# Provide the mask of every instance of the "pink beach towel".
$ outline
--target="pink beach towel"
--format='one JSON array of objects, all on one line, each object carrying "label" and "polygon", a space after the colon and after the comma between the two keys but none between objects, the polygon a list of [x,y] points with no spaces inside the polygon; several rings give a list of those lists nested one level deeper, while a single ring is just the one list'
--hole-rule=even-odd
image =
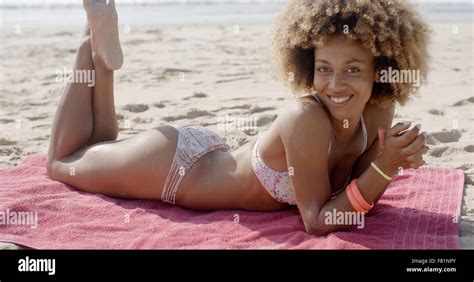
[{"label": "pink beach towel", "polygon": [[[227,210],[208,212],[190,210],[156,201],[124,200],[80,192],[62,183],[50,180],[46,174],[44,155],[30,155],[17,167],[0,171],[0,220],[4,220],[0,227],[0,240],[39,249],[246,249],[456,249],[460,247],[459,236],[459,220],[464,178],[462,170],[434,168],[423,168],[415,170],[408,170],[391,183],[383,197],[370,213],[366,215],[363,228],[354,227],[345,232],[336,232],[323,237],[312,236],[305,233],[301,218],[296,207],[276,212],[252,212],[237,210]],[[36,211],[37,217],[36,227],[34,221],[24,217],[23,225],[14,222],[14,215],[20,216],[20,212],[30,212],[31,218]]]}]

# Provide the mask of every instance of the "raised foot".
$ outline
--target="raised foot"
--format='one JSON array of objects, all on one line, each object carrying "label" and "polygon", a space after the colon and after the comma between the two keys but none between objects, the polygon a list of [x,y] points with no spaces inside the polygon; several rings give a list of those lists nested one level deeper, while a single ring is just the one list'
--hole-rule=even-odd
[{"label": "raised foot", "polygon": [[103,62],[108,69],[117,70],[123,65],[123,55],[119,39],[118,22],[118,16],[115,7],[115,0],[83,0],[83,5],[86,12],[89,25],[90,26],[92,50]]}]

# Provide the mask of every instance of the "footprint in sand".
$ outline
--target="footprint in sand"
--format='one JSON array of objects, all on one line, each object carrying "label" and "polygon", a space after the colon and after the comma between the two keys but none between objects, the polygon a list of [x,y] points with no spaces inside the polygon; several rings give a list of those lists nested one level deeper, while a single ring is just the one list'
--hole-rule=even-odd
[{"label": "footprint in sand", "polygon": [[8,140],[9,139],[1,138],[0,139],[0,146],[13,145],[17,144],[17,142]]},{"label": "footprint in sand", "polygon": [[49,37],[60,37],[64,36],[68,37],[75,36],[75,34],[71,32],[64,31],[60,31],[62,32],[59,32],[47,35]]},{"label": "footprint in sand", "polygon": [[251,107],[251,105],[247,104],[241,104],[243,105],[239,105],[228,107],[222,107],[216,110],[211,111],[213,112],[218,112],[223,110],[234,109],[250,109]]},{"label": "footprint in sand", "polygon": [[430,114],[442,116],[444,115],[444,112],[441,110],[436,109],[432,109],[428,111]]},{"label": "footprint in sand", "polygon": [[226,79],[220,80],[215,81],[215,84],[225,83],[237,81],[242,80],[252,79],[252,77],[248,76],[244,76],[242,77],[238,77],[230,79]]},{"label": "footprint in sand", "polygon": [[8,156],[17,155],[21,155],[23,151],[19,147],[15,146],[6,146],[4,147],[0,147],[0,156]]},{"label": "footprint in sand", "polygon": [[163,68],[163,74],[166,75],[177,75],[181,73],[190,73],[194,72],[192,70],[184,69],[169,68],[165,68],[164,70]]},{"label": "footprint in sand", "polygon": [[442,147],[440,148],[433,148],[429,150],[429,154],[434,157],[437,158],[441,157],[443,153],[447,151],[450,148],[448,147]]},{"label": "footprint in sand", "polygon": [[[49,140],[49,137],[45,137],[46,136],[42,137],[39,137],[31,139],[31,141],[42,141]],[[39,143],[40,146],[42,143]]]},{"label": "footprint in sand", "polygon": [[135,113],[140,113],[148,110],[149,108],[149,106],[145,104],[128,104],[121,108],[124,110]]},{"label": "footprint in sand", "polygon": [[202,92],[194,92],[192,96],[184,98],[182,99],[184,100],[188,100],[192,98],[204,98],[208,97],[208,95]]},{"label": "footprint in sand", "polygon": [[244,100],[248,100],[248,98],[233,98],[225,101],[237,101]]},{"label": "footprint in sand", "polygon": [[159,29],[151,29],[149,30],[148,30],[144,33],[151,34],[162,34],[162,31]]},{"label": "footprint in sand", "polygon": [[253,107],[248,111],[252,114],[257,113],[258,113],[270,110],[275,110],[275,107],[262,107],[262,108],[258,106],[255,106]]},{"label": "footprint in sand", "polygon": [[259,117],[257,120],[257,126],[259,127],[264,126],[268,124],[273,122],[277,117],[277,115],[266,115]]},{"label": "footprint in sand", "polygon": [[143,119],[139,117],[135,117],[132,121],[135,123],[140,124],[148,124],[153,122],[153,120],[154,119],[150,118]]},{"label": "footprint in sand", "polygon": [[16,121],[12,119],[0,119],[0,124],[8,123],[12,123]]},{"label": "footprint in sand", "polygon": [[51,124],[41,124],[43,125],[38,125],[31,127],[34,129],[49,128],[51,127]]},{"label": "footprint in sand", "polygon": [[27,117],[28,120],[33,121],[44,119],[48,117],[48,114],[39,114],[41,115]]},{"label": "footprint in sand", "polygon": [[200,122],[199,125],[205,127],[209,127],[214,126],[218,124],[217,122]]},{"label": "footprint in sand", "polygon": [[194,92],[192,97],[197,98],[204,98],[208,96],[208,95],[202,92]]},{"label": "footprint in sand", "polygon": [[469,152],[474,152],[474,145],[469,145],[465,147],[464,146],[464,151]]},{"label": "footprint in sand", "polygon": [[172,122],[177,120],[186,119],[193,119],[198,118],[204,116],[214,116],[214,115],[204,110],[192,109],[184,115],[174,116],[164,117],[163,120],[167,122]]},{"label": "footprint in sand", "polygon": [[459,130],[455,130],[447,131],[443,130],[445,131],[437,132],[429,134],[428,138],[427,143],[432,145],[435,144],[444,143],[455,142],[459,141],[460,138],[462,134]]},{"label": "footprint in sand", "polygon": [[125,117],[125,115],[120,113],[116,113],[116,116],[117,120],[123,120]]},{"label": "footprint in sand", "polygon": [[465,176],[465,184],[472,185],[474,184],[474,182],[471,176],[470,178],[466,173]]},{"label": "footprint in sand", "polygon": [[160,103],[153,103],[153,106],[157,108],[164,108],[165,106],[166,105],[162,102],[158,102]]},{"label": "footprint in sand", "polygon": [[40,103],[36,102],[29,102],[25,103],[26,105],[33,106],[44,106],[50,103],[51,102],[38,102]]},{"label": "footprint in sand", "polygon": [[459,101],[452,105],[455,106],[461,106],[466,105],[470,103],[474,103],[474,96],[472,97],[468,97],[470,98],[464,99]]},{"label": "footprint in sand", "polygon": [[125,40],[124,45],[128,45],[133,46],[142,44],[146,42],[146,40],[140,39],[132,39],[127,41],[126,42]]}]

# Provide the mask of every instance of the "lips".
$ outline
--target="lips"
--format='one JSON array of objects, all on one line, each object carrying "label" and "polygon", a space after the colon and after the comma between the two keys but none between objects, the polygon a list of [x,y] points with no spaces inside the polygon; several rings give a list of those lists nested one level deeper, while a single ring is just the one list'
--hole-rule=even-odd
[{"label": "lips", "polygon": [[347,95],[343,96],[337,95],[339,96],[328,95],[329,99],[334,103],[332,104],[339,105],[343,105],[347,103],[354,95],[354,94],[350,95]]}]

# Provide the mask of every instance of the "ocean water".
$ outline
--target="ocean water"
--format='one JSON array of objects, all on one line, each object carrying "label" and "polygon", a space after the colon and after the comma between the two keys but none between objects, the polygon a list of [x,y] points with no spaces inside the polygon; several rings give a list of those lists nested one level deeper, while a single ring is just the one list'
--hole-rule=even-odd
[{"label": "ocean water", "polygon": [[[116,0],[120,18],[120,23],[132,25],[137,24],[163,25],[170,24],[233,24],[266,23],[271,24],[287,1],[283,0],[178,0],[174,1],[166,0]],[[85,14],[82,8],[82,0],[0,0],[0,26],[5,29],[16,25],[29,26],[58,26],[81,25],[85,22]],[[446,21],[473,22],[473,0],[454,1],[419,0],[416,1],[424,18],[429,21]]]},{"label": "ocean water", "polygon": [[[117,1],[120,23],[132,25],[137,24],[148,24],[152,25],[159,24],[209,24],[230,23],[234,24],[245,23],[271,23],[281,9],[287,1],[170,1]],[[42,1],[38,0],[22,1],[0,1],[0,14],[2,26],[23,25],[82,25],[85,20],[85,13],[82,7],[82,1]]]}]

